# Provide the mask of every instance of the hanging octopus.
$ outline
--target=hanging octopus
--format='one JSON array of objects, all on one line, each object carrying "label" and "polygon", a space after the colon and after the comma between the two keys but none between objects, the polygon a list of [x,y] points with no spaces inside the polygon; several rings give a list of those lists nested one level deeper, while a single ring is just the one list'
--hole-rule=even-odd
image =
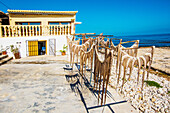
[{"label": "hanging octopus", "polygon": [[67,44],[69,48],[70,56],[70,67],[72,65],[74,61],[73,58],[74,54],[73,56],[74,53],[74,50],[75,46],[79,44],[80,40],[74,41],[70,41],[72,40],[67,37]]},{"label": "hanging octopus", "polygon": [[[137,56],[137,49],[128,49],[126,50],[125,51],[131,56]],[[136,40],[134,44],[130,47],[128,48],[138,48],[139,46],[139,40]],[[121,48],[127,48],[125,47],[121,45]],[[130,42],[130,41],[129,40],[129,42]]]},{"label": "hanging octopus", "polygon": [[[118,86],[120,77],[121,73],[121,69],[123,65],[124,69],[124,72],[123,77],[122,88],[120,89],[123,89],[125,77],[127,69],[130,68],[130,72],[128,80],[130,80],[130,79],[132,72],[133,69],[136,64],[138,66],[138,70],[137,83],[139,82],[140,71],[143,65],[143,71],[144,69],[142,79],[142,85],[141,90],[143,90],[143,86],[144,82],[145,74],[147,64],[149,64],[149,68],[147,72],[147,77],[148,79],[148,75],[150,68],[153,57],[154,46],[151,47],[147,47],[147,48],[151,48],[151,50],[152,48],[151,53],[146,53],[142,56],[136,57],[131,56],[123,50],[121,50],[121,58],[120,62],[119,75],[117,80],[117,84]],[[139,47],[138,49],[140,49]]]},{"label": "hanging octopus", "polygon": [[[87,67],[87,60],[88,62],[88,67],[92,67],[91,68],[92,71],[93,54],[94,45],[94,43],[88,51],[86,51],[82,48],[81,47],[80,54],[80,62],[81,72],[83,76],[83,68],[84,66]],[[90,65],[91,66],[89,66],[89,65]]]},{"label": "hanging octopus", "polygon": [[88,49],[91,41],[91,39],[90,39],[88,40],[83,44],[81,45],[73,44],[72,46],[72,50],[71,48],[72,52],[72,59],[71,57],[72,64],[72,68],[73,66],[74,61],[75,63],[74,59],[75,61],[75,56],[77,58],[77,62],[78,64],[78,59],[81,47],[83,50],[87,50],[87,47]]},{"label": "hanging octopus", "polygon": [[[118,51],[117,56],[116,70],[116,74],[117,76],[118,67],[119,69],[120,55],[120,49],[124,49],[127,47],[122,46],[121,43],[117,45],[117,53]],[[131,56],[137,56],[137,51],[138,53],[137,49],[130,49],[126,50],[123,50],[127,52],[127,54],[129,54]],[[130,47],[128,48],[138,48],[139,46],[139,40],[136,40],[134,44]],[[123,43],[127,43],[132,42],[134,41],[130,41],[126,42],[121,42]]]},{"label": "hanging octopus", "polygon": [[[105,59],[104,60],[100,58],[99,52],[97,48],[97,44],[95,47],[95,54],[94,69],[94,86],[93,90],[99,90],[97,91],[98,93],[98,104],[100,99],[101,101],[101,106],[106,103],[106,96],[108,84],[109,81],[112,62],[112,52],[106,50],[108,49],[106,47],[105,50],[106,48],[105,53],[106,51],[105,55]],[[108,52],[110,53],[107,53]]]}]

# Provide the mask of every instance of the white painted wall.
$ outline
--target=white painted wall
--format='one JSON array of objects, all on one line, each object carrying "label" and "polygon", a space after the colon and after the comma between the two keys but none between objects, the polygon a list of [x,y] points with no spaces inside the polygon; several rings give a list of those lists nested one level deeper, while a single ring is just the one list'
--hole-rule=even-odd
[{"label": "white painted wall", "polygon": [[[47,55],[49,55],[49,39],[56,39],[56,55],[60,55],[62,54],[58,51],[63,49],[63,46],[64,44],[67,45],[67,42],[66,35],[62,35],[58,36],[43,36],[27,37],[16,37],[4,38],[0,38],[0,48],[2,44],[3,48],[7,47],[8,46],[13,45],[18,47],[20,51],[21,57],[27,57],[28,52],[27,54],[28,49],[27,51],[28,48],[25,46],[29,46],[25,43],[27,43],[27,41],[36,40],[46,40],[47,42]],[[6,51],[9,53],[6,53],[10,56],[14,56],[13,55],[10,51],[10,49]]]}]

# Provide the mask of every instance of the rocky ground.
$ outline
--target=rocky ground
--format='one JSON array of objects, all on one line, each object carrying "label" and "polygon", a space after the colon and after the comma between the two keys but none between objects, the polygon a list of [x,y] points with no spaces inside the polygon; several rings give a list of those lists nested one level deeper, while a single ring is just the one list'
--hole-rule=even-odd
[{"label": "rocky ground", "polygon": [[[129,102],[130,102],[133,107],[138,111],[140,112],[153,113],[158,112],[165,113],[169,113],[170,111],[170,86],[169,75],[163,76],[159,74],[159,72],[150,73],[148,79],[146,79],[146,74],[145,76],[145,80],[154,81],[161,85],[163,87],[159,88],[158,88],[154,86],[150,86],[145,83],[144,84],[143,91],[141,90],[142,78],[143,71],[140,72],[140,77],[138,85],[137,82],[137,68],[134,69],[130,80],[128,80],[129,75],[129,71],[127,72],[125,81],[126,81],[122,91],[121,90],[122,81],[123,75],[121,75],[120,81],[117,87],[117,82],[117,77],[115,74],[115,64],[113,64],[111,80],[110,78],[110,84],[113,88],[117,90],[117,92]],[[170,49],[168,48],[156,48],[154,54],[154,58],[152,66],[155,69],[160,70],[166,73],[169,73],[170,71]],[[140,54],[142,53],[141,51]]]},{"label": "rocky ground", "polygon": [[[134,69],[134,72],[132,76],[130,82],[128,79],[128,74],[126,77],[126,82],[121,93],[121,90],[122,80],[121,78],[118,87],[116,89],[117,83],[117,78],[116,76],[112,76],[110,80],[110,85],[117,90],[117,92],[129,102],[130,102],[133,107],[140,112],[147,112],[151,113],[158,112],[165,113],[169,113],[170,109],[170,92],[169,94],[170,88],[170,82],[165,79],[165,78],[157,76],[153,74],[150,74],[150,76],[148,80],[157,82],[158,83],[162,86],[162,88],[158,88],[154,86],[148,86],[145,82],[144,84],[143,91],[141,91],[141,82],[142,78],[140,75],[139,84],[137,84],[137,69]],[[124,77],[120,77],[122,78]]]}]

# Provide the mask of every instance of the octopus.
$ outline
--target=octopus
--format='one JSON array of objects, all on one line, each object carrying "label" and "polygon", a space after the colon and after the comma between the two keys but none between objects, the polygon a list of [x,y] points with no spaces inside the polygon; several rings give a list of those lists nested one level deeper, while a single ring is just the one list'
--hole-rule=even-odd
[{"label": "octopus", "polygon": [[[146,48],[150,48],[151,50],[151,52],[150,53],[146,53],[142,56],[132,56],[127,53],[128,52],[123,51],[128,49],[121,49],[120,52],[120,61],[119,74],[117,80],[117,86],[119,83],[119,81],[121,73],[121,70],[122,66],[124,70],[123,79],[123,80],[121,88],[122,89],[124,85],[125,78],[126,72],[128,68],[130,69],[130,73],[128,79],[129,81],[134,67],[135,65],[138,66],[138,70],[137,83],[139,82],[140,71],[143,65],[143,72],[142,81],[142,85],[141,90],[143,90],[144,79],[145,77],[145,72],[148,64],[147,76],[147,80],[149,76],[149,73],[151,65],[153,58],[154,46],[150,47],[144,47]],[[134,48],[129,48],[132,49]],[[142,46],[141,48],[143,48]],[[138,49],[140,49],[139,47]]]}]

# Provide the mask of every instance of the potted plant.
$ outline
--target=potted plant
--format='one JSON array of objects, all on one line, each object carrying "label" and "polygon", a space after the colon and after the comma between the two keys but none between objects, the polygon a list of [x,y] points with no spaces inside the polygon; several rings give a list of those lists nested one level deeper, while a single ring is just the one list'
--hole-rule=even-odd
[{"label": "potted plant", "polygon": [[6,55],[7,54],[6,50],[2,50],[2,55]]},{"label": "potted plant", "polygon": [[2,55],[6,55],[7,53],[7,49],[10,49],[6,47],[7,48],[3,48],[2,44],[1,46],[1,49]]},{"label": "potted plant", "polygon": [[63,50],[60,50],[61,54],[62,55],[66,55],[67,45],[66,47],[64,43]]},{"label": "potted plant", "polygon": [[15,59],[19,59],[20,57],[19,49],[16,47],[14,49],[14,45],[10,45],[11,49],[11,52],[14,54],[15,58]]}]

